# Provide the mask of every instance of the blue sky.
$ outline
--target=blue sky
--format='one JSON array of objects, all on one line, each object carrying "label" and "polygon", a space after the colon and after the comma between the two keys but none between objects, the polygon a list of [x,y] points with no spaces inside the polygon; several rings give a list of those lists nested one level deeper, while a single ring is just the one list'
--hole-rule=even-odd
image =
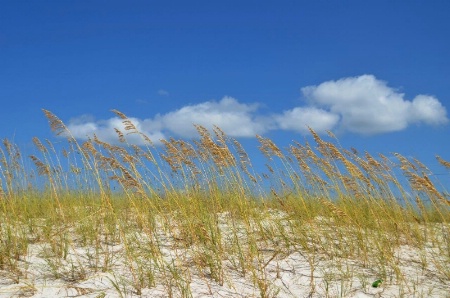
[{"label": "blue sky", "polygon": [[11,139],[25,148],[31,147],[32,136],[54,139],[40,108],[48,109],[60,117],[81,141],[94,133],[107,141],[114,141],[113,128],[121,125],[110,109],[117,109],[131,117],[140,128],[156,141],[163,137],[190,138],[194,136],[193,123],[209,126],[216,124],[246,145],[250,153],[256,148],[255,133],[271,138],[281,147],[286,147],[293,140],[303,141],[310,138],[306,132],[307,124],[319,132],[332,131],[337,135],[342,146],[390,156],[392,152],[419,158],[444,179],[450,179],[447,171],[439,166],[433,157],[437,154],[450,161],[450,115],[450,1],[0,1],[0,99],[2,103],[0,122],[0,137]]}]

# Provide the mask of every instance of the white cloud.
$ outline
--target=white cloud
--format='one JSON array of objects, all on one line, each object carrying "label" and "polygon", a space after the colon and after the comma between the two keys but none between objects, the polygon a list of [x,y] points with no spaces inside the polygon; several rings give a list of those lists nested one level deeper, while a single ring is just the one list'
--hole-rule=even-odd
[{"label": "white cloud", "polygon": [[280,129],[285,130],[291,130],[299,132],[304,134],[308,132],[308,127],[312,128],[318,133],[322,133],[328,130],[331,130],[335,127],[339,120],[339,116],[333,113],[320,109],[313,107],[305,107],[307,108],[298,107],[294,108],[294,109],[283,112],[283,114],[275,115],[274,114],[274,118]]},{"label": "white cloud", "polygon": [[194,124],[201,125],[209,129],[216,125],[229,135],[235,137],[253,137],[257,134],[262,134],[268,130],[262,119],[257,119],[253,114],[258,110],[258,105],[254,104],[252,105],[240,103],[235,99],[231,97],[225,97],[218,102],[213,101],[209,101],[194,105],[189,105],[173,112],[170,112],[164,115],[156,115],[155,120],[161,123],[164,128],[171,131],[174,134],[185,137],[193,137],[197,135]]},{"label": "white cloud", "polygon": [[[260,104],[252,104],[242,103],[235,99],[227,96],[218,101],[209,101],[185,106],[165,114],[157,114],[151,118],[141,119],[130,117],[129,120],[155,143],[159,143],[159,139],[164,139],[165,135],[186,138],[192,138],[198,136],[194,123],[210,129],[215,125],[219,126],[227,135],[234,137],[253,137],[257,134],[262,134],[274,130],[288,130],[298,132],[303,134],[308,133],[309,126],[319,133],[338,129],[366,135],[404,130],[411,124],[442,125],[449,121],[446,115],[446,109],[435,97],[427,95],[418,95],[411,101],[405,99],[404,95],[371,75],[365,75],[357,77],[344,78],[336,81],[328,81],[315,86],[309,86],[301,89],[306,99],[306,105],[292,108],[281,113],[276,113],[266,116],[260,115]],[[83,115],[69,121],[68,127],[74,137],[81,139],[92,138],[94,134],[101,140],[111,143],[117,143],[118,139],[114,127],[126,134],[121,118],[113,117],[107,120],[95,120],[92,116]],[[136,144],[143,144],[142,138],[136,134],[127,135],[128,142]]]},{"label": "white cloud", "polygon": [[[234,137],[253,137],[257,134],[264,134],[269,128],[269,121],[262,117],[258,117],[254,115],[258,109],[258,104],[248,104],[240,103],[235,99],[231,97],[225,97],[219,101],[209,101],[194,105],[188,105],[177,110],[163,115],[157,114],[154,118],[142,119],[130,117],[129,119],[136,127],[141,132],[147,135],[153,142],[158,143],[160,139],[165,139],[165,131],[172,135],[188,138],[192,138],[198,136],[194,124],[198,124],[210,129],[215,125],[219,127],[228,135]],[[96,121],[90,117],[82,116],[69,121],[68,127],[74,137],[85,140],[95,134],[100,140],[111,143],[118,143],[118,138],[114,128],[126,133],[121,119],[116,117],[105,120]],[[143,144],[142,138],[135,134],[127,135],[128,142],[136,144]]]},{"label": "white cloud", "polygon": [[423,122],[427,124],[434,125],[439,125],[444,124],[448,122],[446,115],[446,110],[439,101],[435,98],[431,96],[425,95],[417,95],[414,99],[410,108],[410,112],[411,122]]},{"label": "white cloud", "polygon": [[437,124],[443,124],[448,122],[445,109],[435,97],[423,95],[418,95],[411,101],[404,99],[404,94],[397,92],[394,88],[388,87],[386,83],[377,79],[371,75],[361,75],[363,76],[346,78],[335,81],[331,81],[325,82],[317,86],[309,86],[302,89],[303,95],[307,98],[309,105],[326,109],[332,113],[339,115],[341,119],[340,126],[342,129],[361,134],[373,134],[404,130],[409,125],[414,123]]}]

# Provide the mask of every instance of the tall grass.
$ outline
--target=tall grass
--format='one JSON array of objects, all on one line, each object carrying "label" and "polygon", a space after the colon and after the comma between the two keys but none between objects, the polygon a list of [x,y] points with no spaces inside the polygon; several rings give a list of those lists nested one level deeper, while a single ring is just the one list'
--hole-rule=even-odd
[{"label": "tall grass", "polygon": [[[311,130],[315,145],[295,143],[282,150],[271,140],[258,135],[260,150],[267,160],[267,173],[259,173],[253,168],[250,157],[238,141],[228,136],[218,126],[211,131],[196,125],[199,137],[191,142],[176,139],[162,140],[162,146],[157,147],[120,111],[113,112],[123,120],[124,131],[116,129],[118,144],[108,144],[95,137],[82,143],[78,142],[60,119],[50,112],[43,110],[53,131],[67,139],[66,148],[57,148],[50,142],[33,138],[37,153],[24,158],[17,146],[5,139],[0,154],[0,283],[8,286],[17,285],[17,291],[30,294],[37,293],[39,280],[60,280],[77,286],[104,273],[118,296],[144,295],[157,290],[167,297],[191,297],[195,295],[194,286],[206,288],[213,297],[222,286],[239,292],[237,281],[244,280],[250,285],[245,295],[262,297],[295,296],[286,281],[298,279],[297,287],[306,287],[311,297],[346,297],[357,289],[370,293],[372,281],[382,278],[384,287],[399,289],[398,296],[425,297],[450,290],[450,201],[432,180],[430,171],[419,161],[396,154],[396,160],[340,148],[338,141],[326,141]],[[129,134],[141,137],[143,146],[128,144]],[[89,290],[104,298],[109,287]],[[291,266],[295,259],[305,264],[306,272]],[[450,163],[437,156],[443,167],[450,168]],[[35,165],[33,169],[26,166],[29,160]],[[423,284],[429,284],[426,293]]]}]

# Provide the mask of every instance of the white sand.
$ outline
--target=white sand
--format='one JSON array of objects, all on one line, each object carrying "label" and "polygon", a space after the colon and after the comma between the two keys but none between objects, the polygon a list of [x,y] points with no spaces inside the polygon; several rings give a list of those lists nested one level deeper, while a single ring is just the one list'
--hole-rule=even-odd
[{"label": "white sand", "polygon": [[[67,258],[61,262],[52,264],[51,260],[57,257],[44,257],[49,250],[45,245],[39,243],[31,244],[26,257],[19,258],[19,267],[22,275],[0,270],[0,298],[7,297],[122,297],[168,297],[171,290],[174,297],[182,297],[182,288],[190,289],[193,297],[262,297],[251,273],[244,275],[238,271],[231,261],[225,259],[223,263],[225,276],[223,286],[213,280],[205,271],[201,272],[193,266],[189,266],[190,249],[177,247],[175,239],[162,232],[156,236],[164,243],[161,250],[168,265],[176,255],[177,261],[184,260],[186,265],[180,265],[184,279],[172,280],[173,285],[161,282],[171,278],[163,278],[163,273],[156,270],[156,285],[143,288],[140,296],[132,285],[133,278],[124,254],[124,246],[119,243],[102,243],[102,249],[115,253],[110,261],[110,270],[103,272],[93,270],[93,258],[87,257],[94,254],[93,247],[78,246],[76,240],[68,252]],[[265,275],[267,284],[267,297],[425,297],[450,297],[450,286],[435,273],[436,267],[445,262],[445,258],[436,255],[432,246],[420,250],[409,246],[404,245],[396,248],[396,254],[401,272],[387,272],[388,279],[378,288],[372,287],[372,283],[379,278],[375,269],[364,267],[361,263],[354,260],[329,260],[325,254],[316,254],[314,258],[305,254],[298,248],[283,254],[274,254],[274,248],[262,249],[266,264],[263,272],[257,273]],[[427,262],[425,267],[421,261],[426,257]],[[100,264],[106,260],[99,258]]]}]

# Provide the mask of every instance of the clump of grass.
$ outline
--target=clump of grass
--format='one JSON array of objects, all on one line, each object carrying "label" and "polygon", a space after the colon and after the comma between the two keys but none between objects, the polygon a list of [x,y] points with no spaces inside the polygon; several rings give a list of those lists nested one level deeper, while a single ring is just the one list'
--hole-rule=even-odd
[{"label": "clump of grass", "polygon": [[[336,142],[325,140],[311,129],[315,145],[294,143],[285,150],[279,148],[272,140],[259,136],[260,151],[267,159],[267,173],[257,173],[242,145],[217,127],[210,131],[201,126],[196,126],[200,138],[191,142],[172,139],[162,141],[163,147],[157,147],[120,111],[113,112],[123,120],[124,131],[116,130],[119,145],[105,143],[96,137],[80,143],[72,137],[65,124],[49,111],[44,111],[54,133],[67,137],[67,147],[61,148],[46,140],[32,139],[38,152],[28,157],[34,168],[28,166],[18,147],[5,139],[0,154],[0,278],[14,284],[26,280],[28,287],[35,289],[28,276],[38,274],[47,279],[59,279],[73,284],[80,283],[102,273],[112,273],[111,286],[121,296],[144,294],[162,287],[168,297],[194,297],[192,283],[204,282],[212,296],[218,287],[236,288],[236,279],[246,280],[251,288],[249,295],[268,297],[294,294],[283,276],[287,274],[292,278],[306,276],[304,282],[310,295],[344,296],[356,289],[371,292],[370,280],[384,280],[376,287],[393,287],[400,292],[415,295],[425,275],[432,284],[448,284],[450,280],[450,204],[448,198],[436,185],[425,165],[396,153],[397,163],[380,154],[378,158],[342,148]],[[299,256],[304,260],[306,271],[300,273],[286,261]],[[129,134],[142,138],[143,147],[126,143]],[[42,261],[41,265],[30,264],[27,260],[34,252]],[[450,163],[437,156],[438,162],[448,169]],[[412,269],[404,270],[410,264],[419,264]]]}]

